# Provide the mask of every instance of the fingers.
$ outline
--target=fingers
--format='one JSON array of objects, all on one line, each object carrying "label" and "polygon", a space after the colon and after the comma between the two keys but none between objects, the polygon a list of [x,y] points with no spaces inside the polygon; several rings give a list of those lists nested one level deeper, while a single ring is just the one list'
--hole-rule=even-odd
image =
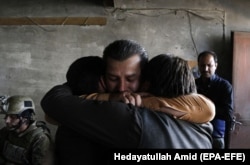
[{"label": "fingers", "polygon": [[135,106],[142,106],[142,98],[139,94],[135,93],[131,93],[126,91],[127,92],[118,93],[114,94],[110,94],[109,99],[109,100],[116,101],[121,101],[127,104],[131,104]]},{"label": "fingers", "polygon": [[139,94],[133,93],[125,93],[124,96],[123,101],[128,104],[129,103],[135,106],[141,106],[142,102],[141,96]]},{"label": "fingers", "polygon": [[142,104],[142,99],[140,95],[135,93],[130,94],[132,95],[135,100],[134,99],[135,103],[135,106],[141,106]]}]

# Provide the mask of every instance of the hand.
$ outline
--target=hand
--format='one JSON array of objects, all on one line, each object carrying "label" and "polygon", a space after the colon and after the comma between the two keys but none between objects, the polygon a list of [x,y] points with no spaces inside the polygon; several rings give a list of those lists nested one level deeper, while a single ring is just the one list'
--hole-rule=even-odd
[{"label": "hand", "polygon": [[142,104],[142,100],[140,95],[136,93],[124,92],[120,93],[114,93],[110,94],[109,100],[115,101],[119,101],[123,102],[127,104],[131,104],[135,106],[141,106]]},{"label": "hand", "polygon": [[142,104],[142,99],[140,95],[136,93],[126,93],[126,95],[125,93],[122,101],[125,103],[130,104],[131,104],[135,106],[136,106],[140,107]]}]

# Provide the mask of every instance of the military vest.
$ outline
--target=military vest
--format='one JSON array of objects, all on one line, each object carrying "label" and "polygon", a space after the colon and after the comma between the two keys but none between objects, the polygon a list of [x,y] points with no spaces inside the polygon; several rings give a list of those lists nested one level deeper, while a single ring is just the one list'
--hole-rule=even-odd
[{"label": "military vest", "polygon": [[50,131],[48,127],[47,129],[46,123],[42,121],[39,121],[32,123],[29,127],[25,132],[20,134],[16,134],[15,132],[6,130],[4,131],[3,135],[5,138],[2,145],[1,143],[0,146],[3,145],[3,150],[2,154],[3,156],[6,160],[8,162],[17,163],[15,164],[29,165],[31,161],[31,147],[35,139],[41,137],[39,136],[44,136],[44,134],[50,138]]}]

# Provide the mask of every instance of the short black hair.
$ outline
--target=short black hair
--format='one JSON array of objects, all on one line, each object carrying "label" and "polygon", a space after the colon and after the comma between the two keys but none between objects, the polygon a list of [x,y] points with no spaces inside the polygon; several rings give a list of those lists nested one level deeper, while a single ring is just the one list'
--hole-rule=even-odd
[{"label": "short black hair", "polygon": [[136,54],[140,56],[141,62],[141,68],[143,68],[148,61],[148,55],[144,47],[143,47],[137,42],[133,40],[123,39],[119,40],[116,40],[111,43],[104,49],[103,54],[103,59],[106,67],[108,58],[111,58],[115,60],[122,61],[127,59]]},{"label": "short black hair", "polygon": [[198,55],[198,60],[197,60],[199,63],[200,58],[207,55],[212,55],[214,59],[215,63],[218,63],[218,58],[216,53],[212,51],[207,50],[202,52]]},{"label": "short black hair", "polygon": [[72,90],[73,94],[77,95],[88,94],[93,93],[98,91],[98,87],[99,81],[101,77],[104,73],[104,64],[102,58],[98,56],[84,56],[74,61],[70,66],[66,74],[67,84]]}]

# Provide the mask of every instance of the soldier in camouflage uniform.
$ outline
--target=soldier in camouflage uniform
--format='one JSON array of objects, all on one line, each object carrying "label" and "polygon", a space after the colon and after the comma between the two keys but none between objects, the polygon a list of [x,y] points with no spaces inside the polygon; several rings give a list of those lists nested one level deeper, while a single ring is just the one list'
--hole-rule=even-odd
[{"label": "soldier in camouflage uniform", "polygon": [[52,164],[52,144],[49,130],[46,126],[46,123],[42,121],[37,121],[32,118],[35,113],[35,109],[33,100],[29,97],[25,96],[17,96],[19,95],[6,98],[2,97],[2,103],[1,107],[2,111],[5,115],[5,120],[6,126],[0,130],[0,164],[7,165],[31,165]]}]

